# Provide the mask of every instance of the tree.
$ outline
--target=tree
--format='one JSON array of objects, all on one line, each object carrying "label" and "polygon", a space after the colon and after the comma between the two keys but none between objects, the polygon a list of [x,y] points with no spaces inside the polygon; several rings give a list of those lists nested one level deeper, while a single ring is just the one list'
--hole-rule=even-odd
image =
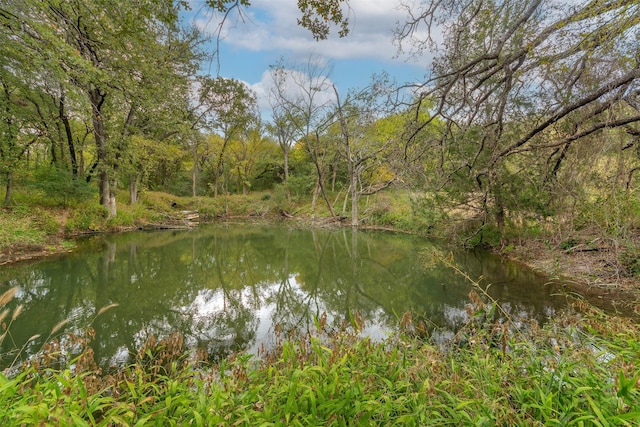
[{"label": "tree", "polygon": [[297,112],[290,108],[287,99],[287,94],[288,74],[283,64],[270,66],[270,73],[273,84],[269,94],[269,101],[272,111],[272,123],[267,126],[268,131],[276,138],[283,155],[283,179],[287,196],[290,200],[291,195],[289,187],[289,154],[296,141],[296,138],[300,136],[301,123],[302,117],[296,116]]},{"label": "tree", "polygon": [[[630,107],[638,102],[640,76],[640,6],[637,1],[599,0],[561,3],[542,0],[508,0],[499,2],[474,0],[427,0],[417,8],[405,3],[408,14],[407,22],[397,30],[397,38],[401,49],[409,46],[414,54],[422,54],[426,49],[435,47],[435,30],[442,29],[444,41],[436,50],[431,77],[420,86],[421,99],[434,99],[433,115],[418,127],[412,138],[417,140],[421,130],[440,117],[447,122],[437,145],[442,156],[442,175],[446,180],[465,175],[477,187],[468,194],[480,192],[486,220],[501,226],[508,210],[507,189],[514,172],[513,162],[527,152],[553,166],[539,178],[550,182],[577,141],[586,141],[592,135],[640,122],[639,110]],[[428,37],[419,37],[423,28],[427,29]]]},{"label": "tree", "polygon": [[[308,29],[316,40],[324,40],[329,36],[332,24],[339,27],[338,33],[340,37],[346,36],[349,32],[349,25],[348,12],[350,9],[348,0],[298,0],[297,4],[302,16],[298,20],[298,24],[304,28]],[[228,16],[232,11],[237,10],[242,16],[242,8],[250,6],[250,0],[207,0],[207,4],[215,11],[223,13],[224,15],[219,24],[218,35]],[[346,14],[344,8],[346,8]]]},{"label": "tree", "polygon": [[263,135],[260,123],[255,125],[245,131],[240,137],[233,140],[229,148],[233,173],[237,178],[238,191],[247,195],[257,174],[259,165],[264,168],[268,168],[271,154],[275,148],[273,141]]},{"label": "tree", "polygon": [[[186,34],[179,29],[177,4],[170,0],[138,1],[107,0],[98,3],[72,0],[63,2],[13,2],[0,10],[4,31],[10,33],[11,48],[22,53],[22,59],[16,60],[16,69],[32,71],[31,61],[48,71],[28,74],[57,84],[50,87],[61,87],[55,100],[59,112],[58,118],[63,124],[70,153],[74,152],[68,119],[66,95],[73,92],[84,97],[84,103],[78,103],[78,107],[87,109],[75,113],[90,118],[97,157],[91,170],[97,170],[100,200],[110,217],[116,215],[116,189],[121,161],[129,143],[131,134],[157,113],[164,99],[173,99],[169,93],[181,79],[195,71],[193,65],[197,57],[193,52],[197,39],[193,32]],[[71,154],[73,170],[77,168]],[[181,89],[186,93],[186,84]]]},{"label": "tree", "polygon": [[41,128],[33,103],[28,100],[34,96],[41,96],[38,78],[39,69],[55,70],[57,66],[54,61],[44,60],[37,52],[39,48],[37,41],[28,33],[31,28],[21,23],[20,16],[28,11],[30,5],[18,2],[10,9],[4,6],[0,7],[0,37],[3,41],[0,46],[0,171],[5,179],[5,190],[4,205],[11,203],[14,173],[29,147],[37,141]]},{"label": "tree", "polygon": [[295,64],[288,66],[282,62],[272,67],[272,75],[275,83],[272,91],[270,101],[275,108],[276,112],[274,119],[281,132],[286,127],[293,140],[300,142],[308,153],[316,169],[316,181],[312,205],[315,209],[318,193],[322,196],[332,216],[335,216],[335,211],[328,197],[325,185],[327,171],[324,161],[328,152],[322,142],[321,136],[331,122],[330,107],[333,101],[331,92],[332,84],[328,76],[330,70],[316,59],[311,57],[303,64]]},{"label": "tree", "polygon": [[341,101],[337,88],[333,85],[336,102],[335,119],[340,128],[341,143],[347,165],[348,177],[349,182],[348,191],[351,201],[351,226],[355,227],[359,225],[358,202],[361,196],[373,194],[391,185],[396,179],[395,174],[391,173],[383,177],[379,182],[363,181],[363,174],[369,169],[380,168],[383,160],[388,164],[392,164],[389,156],[391,147],[397,142],[403,127],[389,128],[383,129],[381,125],[383,118],[392,114],[399,103],[394,99],[397,92],[384,75],[373,79],[371,85],[362,91],[350,93],[345,100]]},{"label": "tree", "polygon": [[3,205],[7,206],[11,203],[12,197],[13,182],[14,172],[28,147],[35,141],[38,135],[28,135],[29,129],[27,118],[24,114],[24,109],[18,108],[20,93],[20,88],[13,86],[11,82],[4,76],[0,74],[0,108],[2,120],[0,120],[0,173],[5,177],[5,193]]},{"label": "tree", "polygon": [[235,79],[203,77],[199,79],[200,87],[199,97],[200,115],[205,118],[207,128],[211,131],[219,133],[222,138],[222,144],[218,150],[214,165],[214,181],[213,186],[214,196],[218,195],[220,191],[225,191],[221,182],[223,176],[225,155],[230,142],[234,138],[253,123],[257,122],[258,116],[256,96],[245,84]]}]

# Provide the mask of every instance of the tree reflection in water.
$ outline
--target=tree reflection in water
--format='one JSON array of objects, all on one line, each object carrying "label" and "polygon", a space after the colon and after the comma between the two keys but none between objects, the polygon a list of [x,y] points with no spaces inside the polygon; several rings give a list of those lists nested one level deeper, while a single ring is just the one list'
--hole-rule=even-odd
[{"label": "tree reflection in water", "polygon": [[[65,331],[80,332],[91,323],[97,333],[93,346],[97,361],[103,365],[125,362],[151,335],[161,338],[176,330],[181,332],[188,346],[205,349],[215,359],[242,348],[254,351],[262,345],[272,346],[274,325],[304,330],[313,327],[314,319],[326,313],[329,325],[337,326],[357,310],[366,322],[365,332],[378,338],[397,327],[399,316],[410,310],[428,319],[430,327],[445,335],[465,321],[465,310],[471,285],[452,269],[424,259],[441,250],[437,244],[418,237],[349,229],[327,230],[294,230],[283,227],[248,225],[211,226],[190,231],[144,232],[92,237],[80,243],[80,249],[73,254],[4,268],[0,272],[1,292],[12,285],[21,288],[11,305],[24,304],[24,312],[12,326],[11,333],[18,347],[36,333],[46,337],[53,326],[63,319],[70,318]],[[489,293],[514,313],[541,320],[565,305],[565,299],[544,285],[545,280],[530,270],[480,251],[455,253],[452,260],[465,273],[489,286]],[[28,344],[25,355],[35,352],[43,345],[42,338]],[[118,306],[97,317],[98,309],[113,303]],[[7,354],[13,345],[6,341],[0,351]]]}]

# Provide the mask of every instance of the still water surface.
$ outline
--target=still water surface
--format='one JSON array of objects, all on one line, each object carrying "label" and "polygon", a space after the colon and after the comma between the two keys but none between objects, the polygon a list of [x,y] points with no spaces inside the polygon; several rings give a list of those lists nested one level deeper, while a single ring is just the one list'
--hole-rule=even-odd
[{"label": "still water surface", "polygon": [[[24,354],[36,352],[55,324],[70,318],[63,331],[78,333],[91,324],[97,333],[93,346],[97,362],[103,366],[125,362],[149,336],[163,337],[174,331],[181,331],[188,345],[205,349],[213,356],[221,356],[239,349],[255,351],[260,345],[273,345],[275,324],[305,328],[313,326],[314,318],[326,313],[330,323],[342,321],[357,309],[366,322],[366,333],[378,339],[398,326],[398,317],[408,310],[428,318],[434,334],[449,335],[463,322],[471,284],[461,275],[435,261],[434,253],[446,253],[436,243],[414,236],[346,229],[330,230],[304,230],[270,226],[234,224],[205,226],[189,231],[138,232],[91,237],[80,242],[78,251],[64,256],[0,268],[0,292],[17,285],[20,289],[11,306],[24,305],[23,312],[11,326],[11,340],[5,340],[0,354],[5,354],[15,345],[20,346],[37,333],[42,337],[29,343]],[[482,251],[462,251],[452,254],[455,264],[472,278],[489,287],[487,291],[513,313],[543,321],[566,305],[566,299],[535,272]],[[119,305],[97,316],[99,309],[113,303]]]}]

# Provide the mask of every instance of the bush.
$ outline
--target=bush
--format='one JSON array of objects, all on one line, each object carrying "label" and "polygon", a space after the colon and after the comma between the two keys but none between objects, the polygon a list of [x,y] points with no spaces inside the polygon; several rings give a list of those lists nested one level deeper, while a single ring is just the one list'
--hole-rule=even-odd
[{"label": "bush", "polygon": [[79,178],[74,178],[70,171],[52,166],[37,169],[34,174],[34,181],[27,186],[31,188],[30,195],[40,200],[31,200],[43,206],[64,206],[62,207],[74,206],[93,197],[96,191],[94,186]]},{"label": "bush", "polygon": [[618,261],[620,265],[624,270],[627,275],[634,277],[640,277],[640,247],[633,245],[629,245],[625,250],[620,253]]},{"label": "bush", "polygon": [[73,210],[66,223],[66,230],[70,232],[89,231],[94,231],[103,229],[107,215],[107,211],[104,207],[96,203],[87,203]]},{"label": "bush", "polygon": [[115,217],[109,218],[106,225],[111,228],[130,227],[135,225],[135,219],[133,213],[125,209],[119,208],[117,212]]}]

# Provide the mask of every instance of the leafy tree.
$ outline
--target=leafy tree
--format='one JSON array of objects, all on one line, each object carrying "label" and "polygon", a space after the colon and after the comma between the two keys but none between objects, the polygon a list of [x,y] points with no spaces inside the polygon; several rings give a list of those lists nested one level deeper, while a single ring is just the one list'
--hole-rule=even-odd
[{"label": "leafy tree", "polygon": [[214,196],[218,195],[220,190],[224,191],[224,186],[222,182],[225,156],[230,142],[253,123],[257,123],[258,117],[256,95],[243,83],[235,79],[202,77],[198,80],[200,84],[199,103],[201,110],[200,115],[205,118],[207,128],[211,131],[219,133],[222,138],[222,144],[215,155],[214,166],[214,181],[213,186]]},{"label": "leafy tree", "polygon": [[28,97],[36,93],[37,83],[37,69],[41,67],[47,69],[50,64],[53,69],[57,66],[52,62],[43,61],[34,51],[39,48],[33,37],[23,35],[24,30],[21,26],[19,15],[27,12],[29,4],[16,3],[11,10],[5,6],[0,6],[0,37],[3,41],[0,45],[0,82],[1,86],[0,97],[0,172],[5,180],[5,190],[4,205],[10,204],[12,197],[13,180],[15,171],[29,147],[36,142],[39,136],[39,128],[36,113],[33,109],[33,104],[28,101]]},{"label": "leafy tree", "polygon": [[233,172],[236,177],[239,192],[243,194],[248,194],[254,180],[258,174],[260,165],[265,172],[270,166],[269,161],[271,160],[274,149],[274,142],[263,135],[259,126],[254,126],[246,130],[242,136],[234,140],[229,148]]},{"label": "leafy tree", "polygon": [[[145,132],[144,120],[149,122],[163,106],[162,100],[176,99],[170,92],[177,86],[186,94],[186,85],[178,82],[194,72],[196,36],[193,32],[186,34],[179,29],[177,4],[168,0],[156,0],[152,2],[111,0],[90,3],[74,0],[62,2],[15,2],[2,9],[5,30],[11,32],[12,48],[23,54],[23,59],[16,61],[16,69],[29,70],[33,68],[27,61],[32,60],[47,71],[48,75],[33,73],[42,78],[50,76],[61,88],[55,101],[59,111],[58,118],[63,124],[70,152],[74,151],[70,134],[71,126],[64,119],[70,117],[66,110],[66,94],[73,92],[82,96],[85,101],[77,104],[79,116],[90,116],[96,157],[92,170],[97,171],[101,203],[112,217],[116,214],[116,188],[121,160],[129,145],[132,132]],[[147,137],[150,128],[163,128],[156,122],[154,126],[146,125]]]},{"label": "leafy tree", "polygon": [[5,180],[5,190],[4,205],[10,205],[12,198],[12,193],[14,172],[28,147],[35,141],[36,135],[34,135],[29,138],[24,133],[29,132],[25,116],[24,115],[24,110],[17,108],[17,97],[19,97],[19,89],[3,78],[1,82],[0,103],[0,108],[2,112],[2,120],[0,120],[0,172],[3,176]]},{"label": "leafy tree", "polygon": [[[473,185],[468,195],[480,195],[479,203],[485,215],[485,220],[501,226],[508,212],[517,208],[513,183],[538,175],[538,188],[551,188],[560,169],[577,143],[587,143],[592,135],[611,133],[611,129],[628,127],[640,121],[637,106],[640,69],[638,36],[640,29],[640,7],[636,1],[588,1],[561,3],[538,0],[476,1],[422,1],[419,6],[404,4],[408,14],[406,23],[398,29],[397,36],[401,49],[409,46],[414,54],[421,55],[427,48],[436,48],[432,75],[421,85],[419,105],[423,99],[434,100],[433,113],[413,134],[413,141],[419,140],[420,130],[438,118],[446,122],[438,141],[431,146],[442,155],[441,176],[450,181],[455,174]],[[442,29],[444,42],[436,47],[436,29]],[[542,159],[538,164],[523,165],[522,159]],[[424,28],[429,36],[420,37]]]}]

